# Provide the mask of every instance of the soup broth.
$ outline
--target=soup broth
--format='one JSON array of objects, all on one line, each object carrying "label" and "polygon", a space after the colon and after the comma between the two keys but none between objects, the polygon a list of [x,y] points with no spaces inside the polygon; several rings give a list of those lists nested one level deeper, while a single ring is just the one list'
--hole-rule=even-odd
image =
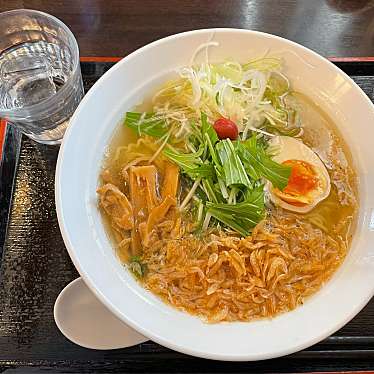
[{"label": "soup broth", "polygon": [[[177,123],[179,127],[159,136],[153,136],[160,123],[148,114],[136,118],[136,127],[151,122],[150,130],[135,131],[127,113],[125,123],[118,126],[105,157],[98,191],[100,207],[108,234],[122,263],[134,274],[144,287],[172,305],[210,322],[229,321],[246,321],[273,316],[294,309],[322,287],[343,261],[348,251],[357,216],[357,181],[348,147],[330,119],[318,106],[302,94],[289,90],[285,93],[278,92],[282,102],[277,104],[267,91],[274,73],[267,73],[262,107],[271,106],[288,115],[280,118],[269,109],[259,121],[252,119],[253,126],[248,127],[236,107],[230,116],[238,128],[239,138],[216,138],[220,132],[215,118],[227,118],[220,111],[227,103],[224,98],[222,106],[213,104],[201,93],[199,109],[192,104],[193,86],[185,75],[175,82],[168,83],[156,95],[153,101],[141,107],[137,112],[166,113],[162,123],[170,127]],[[297,148],[307,149],[299,153],[309,157],[287,160],[289,148],[283,147],[285,161],[275,162],[279,149],[271,143],[278,139]],[[254,89],[252,80],[243,92]],[[317,157],[323,168],[312,162]],[[226,166],[235,162],[235,170]],[[189,117],[189,124],[182,122]]]}]

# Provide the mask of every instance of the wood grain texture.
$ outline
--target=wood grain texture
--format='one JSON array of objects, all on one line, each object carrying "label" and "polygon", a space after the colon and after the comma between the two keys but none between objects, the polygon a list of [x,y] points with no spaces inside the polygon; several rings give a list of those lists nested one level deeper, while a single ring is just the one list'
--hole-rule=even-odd
[{"label": "wood grain texture", "polygon": [[[367,370],[374,367],[374,300],[370,302],[358,316],[337,333],[320,343],[303,351],[284,358],[261,362],[231,363],[204,360],[177,353],[152,342],[147,342],[131,348],[111,351],[95,351],[78,347],[64,338],[55,325],[53,318],[53,307],[55,299],[62,288],[77,276],[63,243],[58,226],[54,202],[54,170],[59,148],[37,144],[23,137],[21,146],[6,240],[0,270],[0,370],[7,370],[11,373],[39,372],[78,373],[95,372],[99,373],[140,372],[167,373],[199,373],[217,372],[221,373],[318,371],[335,370]],[[82,69],[86,91],[112,64],[84,63]],[[374,67],[363,64],[359,69],[362,75],[353,77],[373,101],[374,78],[364,74]],[[346,64],[341,66],[347,71],[358,65]],[[17,144],[18,134],[13,134],[14,141],[5,144]]]},{"label": "wood grain texture", "polygon": [[374,0],[368,0],[202,0],[78,0],[0,0],[0,11],[21,8],[37,9],[55,15],[68,25],[76,35],[82,56],[124,56],[136,49],[154,40],[179,32],[195,29],[218,27],[231,27],[264,31],[284,37],[302,44],[326,56],[374,56]]}]

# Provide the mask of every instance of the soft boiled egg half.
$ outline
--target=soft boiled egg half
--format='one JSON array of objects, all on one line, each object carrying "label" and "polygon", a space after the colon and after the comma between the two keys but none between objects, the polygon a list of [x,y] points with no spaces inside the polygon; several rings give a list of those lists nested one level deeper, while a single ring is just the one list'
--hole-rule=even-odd
[{"label": "soft boiled egg half", "polygon": [[295,138],[284,136],[276,136],[270,142],[270,146],[276,150],[276,154],[272,159],[281,164],[291,166],[291,172],[287,186],[282,190],[277,189],[269,182],[267,182],[266,189],[271,200],[274,204],[288,210],[300,213],[306,213],[313,209],[319,202],[328,197],[330,190],[330,178],[325,166],[318,156],[307,146],[301,141]]}]

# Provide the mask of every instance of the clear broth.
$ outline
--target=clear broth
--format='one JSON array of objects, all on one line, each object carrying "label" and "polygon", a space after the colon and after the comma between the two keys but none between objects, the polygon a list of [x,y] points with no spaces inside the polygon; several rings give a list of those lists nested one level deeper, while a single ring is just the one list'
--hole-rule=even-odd
[{"label": "clear broth", "polygon": [[[305,281],[303,285],[304,289],[296,299],[274,307],[265,303],[263,308],[244,311],[234,315],[231,310],[222,318],[222,305],[213,308],[210,315],[204,308],[203,312],[199,311],[193,303],[186,301],[182,302],[177,298],[172,301],[160,286],[156,271],[152,275],[154,281],[143,280],[143,285],[159,296],[166,302],[193,314],[197,314],[210,321],[217,322],[222,319],[229,321],[241,320],[246,321],[258,318],[271,317],[277,314],[291,310],[302,303],[304,298],[316,292],[333,273],[343,260],[349,247],[356,222],[358,205],[357,184],[357,179],[352,162],[352,158],[348,147],[332,120],[316,105],[309,99],[300,93],[293,93],[290,98],[289,105],[298,109],[304,129],[302,140],[316,152],[324,162],[328,169],[332,183],[330,195],[307,214],[292,214],[297,220],[309,223],[323,232],[335,243],[344,243],[344,248],[335,259],[335,255],[330,258],[328,268],[319,273],[313,284],[309,286],[309,280]],[[137,137],[133,131],[120,124],[114,134],[103,163],[103,170],[108,170],[113,177],[113,182],[123,193],[128,194],[128,188],[121,172],[123,166],[126,162],[126,153],[120,150],[136,141]],[[109,236],[114,244],[118,257],[122,263],[127,263],[130,255],[118,246],[120,239],[117,233],[111,226],[106,214],[103,212],[104,223]],[[278,218],[288,217],[289,213],[278,208],[270,208],[269,215]],[[300,225],[295,224],[296,229],[300,238]],[[145,110],[151,106],[146,104],[140,109]],[[304,266],[308,260],[304,260],[300,266]],[[317,256],[325,256],[322,254],[317,252]],[[175,250],[180,250],[178,243]],[[183,254],[178,253],[176,259]],[[255,295],[257,299],[263,295]],[[201,240],[194,238],[195,242]],[[207,298],[211,298],[209,292]],[[207,303],[213,304],[212,300]],[[185,248],[189,248],[187,243]]]}]

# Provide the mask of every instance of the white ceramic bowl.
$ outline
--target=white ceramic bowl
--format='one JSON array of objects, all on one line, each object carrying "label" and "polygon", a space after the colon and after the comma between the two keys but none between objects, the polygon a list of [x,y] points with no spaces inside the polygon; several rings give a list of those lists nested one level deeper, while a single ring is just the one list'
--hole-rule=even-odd
[{"label": "white ceramic bowl", "polygon": [[[312,345],[332,334],[355,316],[372,297],[374,290],[374,154],[373,141],[374,107],[367,97],[349,77],[325,59],[308,49],[282,38],[258,32],[233,29],[213,29],[194,31],[175,35],[152,43],[127,56],[106,73],[85,96],[74,115],[65,136],[59,155],[56,174],[56,203],[59,222],[64,241],[74,264],[89,287],[105,305],[123,321],[154,341],[175,350],[200,357],[225,360],[260,360],[286,355]],[[105,150],[116,127],[124,116],[125,111],[130,109],[154,88],[159,86],[176,68],[188,64],[193,53],[199,45],[210,40],[219,41],[219,47],[210,49],[210,61],[220,61],[231,56],[240,62],[263,55],[267,50],[282,56],[285,61],[285,72],[295,88],[315,100],[335,121],[351,149],[360,180],[360,199],[359,222],[349,254],[343,264],[321,291],[295,310],[272,319],[248,323],[205,324],[197,318],[176,310],[165,304],[152,294],[144,290],[118,261],[105,232],[97,206],[96,190],[99,172]]]}]

